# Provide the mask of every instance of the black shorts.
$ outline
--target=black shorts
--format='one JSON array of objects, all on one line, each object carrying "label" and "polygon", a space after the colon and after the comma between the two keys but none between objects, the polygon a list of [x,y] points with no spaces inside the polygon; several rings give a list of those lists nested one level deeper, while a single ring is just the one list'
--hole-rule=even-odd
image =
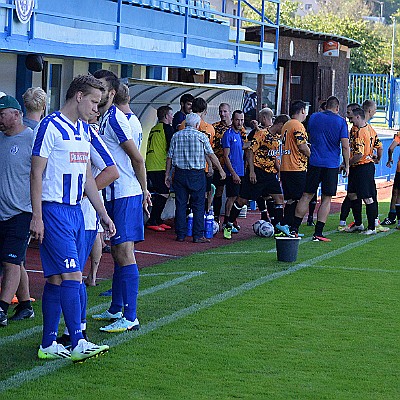
[{"label": "black shorts", "polygon": [[371,162],[372,163],[363,164],[352,167],[350,169],[348,180],[348,184],[347,193],[356,193],[358,199],[376,198],[376,187],[374,178],[375,170],[375,165]]},{"label": "black shorts", "polygon": [[[233,182],[233,180],[232,176],[227,176],[226,181],[226,197],[235,197],[239,196],[241,184],[237,184]],[[244,177],[240,177],[242,181],[243,178]]]},{"label": "black shorts", "polygon": [[213,178],[212,183],[213,183],[215,187],[220,187],[225,185],[226,184],[226,180],[223,180],[222,181],[221,176],[218,170],[214,170]]},{"label": "black shorts", "polygon": [[147,179],[148,189],[151,193],[162,194],[169,194],[169,189],[165,184],[165,171],[151,171],[147,172]]},{"label": "black shorts", "polygon": [[20,265],[24,261],[30,235],[30,224],[32,216],[32,213],[23,212],[5,221],[0,221],[0,253],[1,261],[17,265]]},{"label": "black shorts", "polygon": [[306,182],[304,192],[307,193],[316,193],[320,182],[321,184],[321,191],[322,195],[329,196],[335,196],[337,191],[339,168],[333,168],[317,167],[309,165],[306,177]]},{"label": "black shorts", "polygon": [[394,180],[393,188],[399,190],[400,190],[400,172],[396,172]]},{"label": "black shorts", "polygon": [[267,194],[282,194],[281,186],[275,173],[268,173],[258,168],[254,168],[256,176],[257,182],[254,184],[250,182],[249,174],[247,171],[243,179],[240,190],[240,197],[244,199],[251,200],[255,200],[262,195],[264,196]]},{"label": "black shorts", "polygon": [[306,171],[281,171],[280,175],[284,197],[285,200],[298,200],[301,198],[304,191],[306,180]]}]

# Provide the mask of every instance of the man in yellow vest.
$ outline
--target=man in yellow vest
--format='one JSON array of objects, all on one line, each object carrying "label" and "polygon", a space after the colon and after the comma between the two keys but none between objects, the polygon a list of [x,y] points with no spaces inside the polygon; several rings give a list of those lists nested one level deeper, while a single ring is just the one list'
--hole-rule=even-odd
[{"label": "man in yellow vest", "polygon": [[154,231],[161,232],[172,228],[168,225],[163,223],[161,216],[169,195],[169,189],[165,184],[165,175],[167,154],[172,136],[174,132],[172,125],[173,115],[172,108],[168,106],[162,106],[157,109],[158,122],[150,131],[147,144],[146,159],[146,166],[149,190],[153,193],[152,198],[152,210],[148,221],[146,227]]}]

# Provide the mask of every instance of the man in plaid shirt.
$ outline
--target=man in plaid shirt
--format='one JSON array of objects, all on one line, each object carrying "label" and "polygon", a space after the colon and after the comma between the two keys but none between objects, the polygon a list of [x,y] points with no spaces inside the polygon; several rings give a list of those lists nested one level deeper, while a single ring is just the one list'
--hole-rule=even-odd
[{"label": "man in plaid shirt", "polygon": [[[197,130],[199,127],[201,119],[198,114],[191,113],[187,115],[184,129],[175,133],[172,137],[166,164],[165,184],[170,187],[173,182],[175,194],[175,229],[177,236],[176,240],[180,242],[184,241],[187,233],[186,218],[186,207],[190,195],[193,214],[193,243],[206,243],[210,241],[203,236],[204,226],[204,200],[206,185],[204,170],[207,155],[213,164],[218,170],[223,180],[226,175],[212,149],[207,136]],[[173,167],[174,173],[172,178],[170,172]]]}]

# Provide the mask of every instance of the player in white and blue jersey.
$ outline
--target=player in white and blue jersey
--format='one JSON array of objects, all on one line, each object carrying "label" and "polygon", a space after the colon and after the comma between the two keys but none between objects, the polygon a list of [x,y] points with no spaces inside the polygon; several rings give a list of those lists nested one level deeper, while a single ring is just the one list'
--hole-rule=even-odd
[{"label": "player in white and blue jersey", "polygon": [[106,89],[99,107],[99,111],[102,115],[99,132],[111,153],[115,159],[120,177],[106,189],[106,208],[114,222],[116,227],[116,235],[111,238],[112,253],[115,264],[112,287],[112,300],[110,308],[101,314],[93,315],[94,320],[117,320],[108,326],[100,328],[101,331],[110,332],[117,332],[140,329],[136,309],[139,284],[139,273],[134,254],[134,243],[144,240],[143,206],[147,212],[147,205],[151,204],[146,182],[146,173],[143,158],[140,153],[132,138],[132,132],[126,116],[113,103],[115,95],[118,91],[120,83],[117,77],[112,72],[105,70],[95,71],[94,76],[102,81]]},{"label": "player in white and blue jersey", "polygon": [[[91,75],[75,77],[66,93],[66,102],[59,112],[55,112],[42,120],[35,130],[35,139],[32,154],[31,181],[31,198],[33,214],[30,229],[33,236],[41,242],[40,251],[43,271],[47,280],[44,289],[42,301],[43,319],[43,334],[38,356],[42,359],[71,358],[75,363],[109,350],[107,345],[96,345],[84,339],[80,323],[81,318],[80,285],[82,281],[81,265],[84,261],[84,223],[80,204],[84,192],[92,203],[111,235],[115,234],[115,226],[109,217],[99,196],[90,165],[90,145],[89,126],[81,120],[89,120],[96,112],[104,89],[101,83]],[[71,337],[72,351],[66,350],[63,345],[57,344],[56,340],[61,311]]]},{"label": "player in white and blue jersey", "polygon": [[[89,124],[90,142],[90,150],[91,170],[98,189],[100,191],[110,184],[119,177],[117,168],[111,154],[97,132],[96,127]],[[84,197],[81,202],[81,207],[84,219],[85,229],[85,237],[83,261],[81,264],[81,270],[82,274],[86,263],[92,250],[99,230],[102,229],[97,213],[87,197]],[[85,339],[87,339],[86,332],[86,322],[87,294],[85,282],[81,282],[80,287],[81,313],[81,328]],[[63,344],[65,347],[70,346],[70,337],[67,327],[61,337],[57,339],[57,342]],[[96,263],[100,262],[101,254],[101,242],[100,244],[100,256]],[[101,192],[99,192],[100,198],[102,199]],[[91,271],[92,274],[96,272]]]},{"label": "player in white and blue jersey", "polygon": [[124,113],[128,120],[132,131],[132,138],[138,149],[140,150],[141,145],[143,136],[141,123],[136,115],[131,111],[129,104],[130,99],[128,86],[124,84],[121,84],[114,98],[114,104]]}]

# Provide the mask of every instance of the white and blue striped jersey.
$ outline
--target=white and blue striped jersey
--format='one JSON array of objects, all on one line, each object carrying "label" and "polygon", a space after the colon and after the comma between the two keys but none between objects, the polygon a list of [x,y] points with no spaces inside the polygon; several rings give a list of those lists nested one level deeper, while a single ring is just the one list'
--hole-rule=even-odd
[{"label": "white and blue striped jersey", "polygon": [[58,111],[44,118],[35,129],[34,134],[35,137],[32,155],[47,158],[47,164],[43,173],[42,184],[42,201],[59,203],[73,205],[80,203],[83,195],[86,178],[86,171],[90,153],[90,148],[89,125],[79,120],[74,124],[65,116]]},{"label": "white and blue striped jersey", "polygon": [[[89,128],[91,144],[90,151],[91,167],[93,178],[97,177],[106,167],[116,165],[111,154],[97,132],[96,128],[90,125]],[[86,197],[81,201],[81,206],[84,217],[85,225],[85,230],[101,230],[101,229],[98,223],[97,213],[87,197]],[[102,199],[101,191],[98,192],[101,199]]]},{"label": "white and blue striped jersey", "polygon": [[132,130],[128,120],[124,113],[118,109],[115,105],[112,105],[102,117],[100,121],[100,126],[99,133],[113,157],[116,163],[120,177],[106,188],[106,201],[143,194],[140,184],[137,179],[129,157],[120,145],[128,140],[133,140],[132,135]]},{"label": "white and blue striped jersey", "polygon": [[135,143],[137,148],[140,150],[141,145],[143,137],[142,127],[140,122],[137,116],[133,113],[127,113],[129,114],[125,114],[128,120],[132,130],[132,138]]}]

